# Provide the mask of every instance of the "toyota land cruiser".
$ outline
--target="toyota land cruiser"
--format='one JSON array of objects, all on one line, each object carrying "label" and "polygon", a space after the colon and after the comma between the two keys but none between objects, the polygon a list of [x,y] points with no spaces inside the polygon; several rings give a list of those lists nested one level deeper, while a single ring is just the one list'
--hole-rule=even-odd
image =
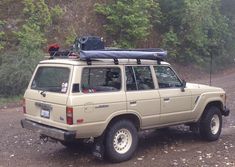
[{"label": "toyota land cruiser", "polygon": [[21,122],[23,128],[29,129],[37,132],[44,136],[59,141],[64,145],[68,145],[82,139],[94,139],[98,153],[102,149],[106,157],[113,162],[120,162],[130,159],[138,146],[138,132],[145,129],[160,128],[181,124],[185,124],[198,127],[201,137],[209,141],[217,140],[220,136],[222,124],[222,116],[229,116],[229,111],[226,107],[226,95],[224,90],[220,88],[197,84],[187,83],[179,77],[170,65],[161,59],[167,53],[160,49],[151,49],[149,50],[123,50],[81,51],[79,56],[75,59],[71,56],[74,59],[63,59],[61,58],[41,61],[37,66],[24,96],[24,106],[23,106],[25,118]]}]

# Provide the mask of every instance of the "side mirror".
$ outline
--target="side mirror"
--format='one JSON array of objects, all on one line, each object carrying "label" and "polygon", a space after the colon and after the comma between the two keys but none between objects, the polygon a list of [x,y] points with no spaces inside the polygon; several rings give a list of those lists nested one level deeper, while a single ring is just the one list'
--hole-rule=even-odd
[{"label": "side mirror", "polygon": [[182,82],[181,91],[184,92],[185,90],[186,85],[186,81],[184,80],[182,80]]}]

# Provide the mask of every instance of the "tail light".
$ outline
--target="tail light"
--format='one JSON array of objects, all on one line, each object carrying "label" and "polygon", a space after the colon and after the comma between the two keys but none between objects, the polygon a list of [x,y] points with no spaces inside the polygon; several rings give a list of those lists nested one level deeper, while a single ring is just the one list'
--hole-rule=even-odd
[{"label": "tail light", "polygon": [[24,98],[22,102],[23,113],[26,114],[26,102]]},{"label": "tail light", "polygon": [[67,123],[68,125],[72,125],[73,123],[73,108],[71,107],[67,107],[66,110],[66,117]]}]

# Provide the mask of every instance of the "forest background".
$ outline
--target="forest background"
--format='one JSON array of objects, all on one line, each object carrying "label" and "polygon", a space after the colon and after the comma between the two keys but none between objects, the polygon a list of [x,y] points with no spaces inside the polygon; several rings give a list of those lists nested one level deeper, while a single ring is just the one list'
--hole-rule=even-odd
[{"label": "forest background", "polygon": [[154,48],[159,47],[168,50],[168,56],[167,61],[182,66],[193,67],[197,69],[208,71],[210,66],[210,60],[213,56],[213,72],[226,68],[234,64],[235,52],[235,0],[95,0],[1,0],[0,5],[0,97],[18,96],[23,94],[35,67],[40,60],[44,59],[49,44],[54,43],[58,43],[64,48],[69,48],[73,43],[77,36],[84,36],[91,35],[104,37],[106,45],[110,47],[133,48]]}]

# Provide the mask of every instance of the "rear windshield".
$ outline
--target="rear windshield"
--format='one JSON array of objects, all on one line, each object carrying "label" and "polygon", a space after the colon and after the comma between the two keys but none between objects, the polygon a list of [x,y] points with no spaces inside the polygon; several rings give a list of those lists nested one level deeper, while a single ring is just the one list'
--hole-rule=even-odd
[{"label": "rear windshield", "polygon": [[65,93],[67,92],[69,77],[70,71],[68,68],[58,67],[39,67],[33,80],[31,87],[31,89],[47,91],[52,92]]}]

